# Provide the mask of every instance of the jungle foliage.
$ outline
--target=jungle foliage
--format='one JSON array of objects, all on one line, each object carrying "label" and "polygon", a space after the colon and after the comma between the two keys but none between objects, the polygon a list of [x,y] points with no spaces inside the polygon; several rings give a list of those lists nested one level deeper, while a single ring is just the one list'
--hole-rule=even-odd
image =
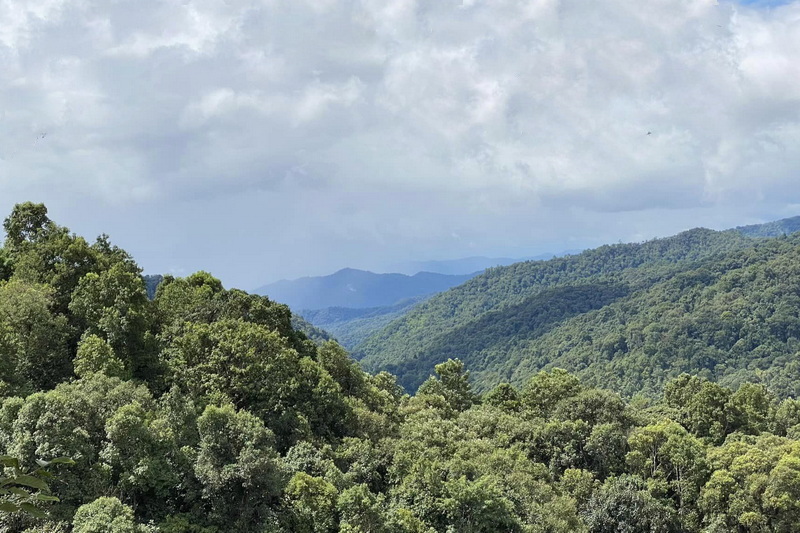
[{"label": "jungle foliage", "polygon": [[[782,398],[762,383],[745,382],[730,388],[702,376],[678,375],[656,394],[626,399],[558,368],[535,372],[519,386],[502,383],[478,395],[463,362],[453,357],[437,364],[413,397],[405,393],[391,373],[366,374],[337,343],[319,338],[316,343],[292,327],[290,309],[266,298],[224,288],[219,280],[202,271],[185,278],[164,277],[150,301],[139,269],[130,256],[103,237],[91,244],[50,220],[43,205],[21,203],[6,220],[0,291],[0,449],[5,473],[0,476],[0,531],[11,533],[106,533],[337,532],[363,533],[498,532],[791,532],[800,519],[800,402]],[[535,319],[525,327],[544,335],[559,323],[595,313],[633,297],[648,299],[641,286],[696,287],[697,296],[715,285],[721,299],[723,279],[733,290],[749,279],[749,271],[720,267],[722,274],[685,278],[656,268],[645,275],[605,280],[594,285],[550,287],[528,311]],[[793,243],[790,238],[773,245],[772,279],[763,271],[763,287],[790,277],[792,260],[778,261]],[[54,474],[44,486],[32,475],[41,464]],[[790,321],[769,322],[788,339],[794,335]],[[738,262],[761,265],[740,252]]]}]

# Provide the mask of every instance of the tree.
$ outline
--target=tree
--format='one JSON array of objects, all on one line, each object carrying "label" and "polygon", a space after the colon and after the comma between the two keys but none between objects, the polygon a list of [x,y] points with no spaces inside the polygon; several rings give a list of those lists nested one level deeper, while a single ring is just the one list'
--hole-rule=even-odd
[{"label": "tree", "polygon": [[73,521],[73,533],[138,533],[139,530],[135,521],[133,510],[115,497],[101,497],[90,503],[80,506],[75,514]]},{"label": "tree", "polygon": [[18,252],[25,243],[35,243],[46,237],[53,229],[54,225],[47,215],[47,209],[44,204],[37,204],[30,202],[14,205],[11,215],[4,220],[3,227],[6,233],[5,247],[13,253]]},{"label": "tree", "polygon": [[125,264],[117,263],[108,270],[98,273],[88,273],[80,281],[72,296],[69,309],[79,321],[83,329],[90,334],[99,336],[106,340],[133,375],[139,377],[147,377],[154,364],[147,356],[147,334],[149,327],[149,303],[142,278],[138,273],[130,272]]},{"label": "tree", "polygon": [[764,506],[770,513],[773,531],[789,533],[797,530],[797,526],[800,521],[800,457],[794,456],[783,456],[770,473],[767,482],[766,489],[763,496]]},{"label": "tree", "polygon": [[519,393],[514,387],[507,383],[501,383],[483,397],[484,403],[498,407],[507,411],[518,412],[521,407],[521,398]]},{"label": "tree", "polygon": [[171,510],[165,503],[176,498],[176,487],[181,484],[186,476],[181,464],[173,460],[177,454],[171,432],[155,416],[155,412],[145,409],[139,402],[121,406],[105,423],[106,443],[99,455],[111,470],[111,482],[116,489],[116,493],[132,504],[138,513],[148,516],[167,514]]},{"label": "tree", "polygon": [[628,439],[630,450],[627,459],[631,471],[654,483],[654,488],[658,488],[660,483],[667,487],[667,495],[674,498],[680,520],[685,527],[694,527],[696,520],[695,503],[706,480],[705,449],[699,440],[691,435],[679,424],[668,420],[660,423],[637,428]]},{"label": "tree", "polygon": [[237,531],[252,531],[258,522],[256,517],[265,515],[266,509],[280,494],[285,482],[274,446],[275,442],[273,434],[258,418],[246,411],[237,411],[230,405],[219,407],[209,405],[197,422],[200,439],[199,448],[194,467],[195,474],[203,486],[203,497],[210,503],[214,513],[214,520],[220,525],[234,525]]},{"label": "tree", "polygon": [[10,384],[20,393],[24,393],[51,388],[71,375],[71,365],[68,347],[69,330],[66,318],[51,311],[53,300],[53,292],[48,286],[31,284],[20,280],[12,280],[7,282],[0,282],[0,351],[3,355],[0,361],[0,380]]},{"label": "tree", "polygon": [[441,507],[450,528],[455,531],[467,533],[490,533],[498,531],[512,532],[517,531],[523,531],[521,525],[514,512],[513,503],[505,497],[497,481],[490,476],[485,476],[473,482],[463,477],[446,482],[444,486],[445,496],[441,503]]},{"label": "tree", "polygon": [[544,416],[549,416],[557,404],[564,399],[577,395],[583,388],[578,378],[562,369],[556,368],[549,372],[543,370],[531,378],[525,385],[522,392],[522,400],[525,407],[530,410],[540,413]]},{"label": "tree", "polygon": [[103,339],[96,335],[86,335],[81,341],[78,346],[77,354],[73,362],[75,374],[79,377],[85,377],[98,372],[111,377],[119,377],[124,379],[128,374],[122,361],[115,355],[112,347]]},{"label": "tree", "polygon": [[338,498],[337,507],[341,520],[341,531],[352,533],[383,533],[387,531],[386,525],[387,521],[384,511],[384,503],[383,498],[375,495],[364,484],[359,484],[343,491]]},{"label": "tree", "polygon": [[469,380],[469,372],[465,371],[463,363],[457,359],[448,359],[448,361],[434,366],[439,379],[432,377],[420,386],[418,396],[427,396],[438,395],[442,397],[446,405],[457,412],[466,410],[477,401],[477,396],[472,392]]},{"label": "tree", "polygon": [[770,421],[774,419],[776,401],[763,384],[745,383],[732,395],[730,402],[732,411],[738,414],[740,418],[737,429],[746,433],[758,434],[768,429]]},{"label": "tree", "polygon": [[659,502],[650,495],[643,480],[636,476],[624,475],[617,478],[609,478],[592,497],[583,515],[591,533],[638,533],[642,532],[659,533],[669,533],[678,530],[674,522],[674,512]]},{"label": "tree", "polygon": [[291,530],[300,533],[324,533],[336,531],[337,526],[336,507],[338,492],[334,486],[321,478],[311,476],[303,472],[298,472],[291,478],[285,492],[289,504],[294,514]]},{"label": "tree", "polygon": [[707,438],[716,443],[721,442],[728,433],[732,431],[738,417],[730,405],[731,391],[704,378],[683,374],[667,384],[664,389],[664,397],[667,405],[678,410],[680,415],[678,421],[696,436]]},{"label": "tree", "polygon": [[284,451],[298,439],[312,431],[318,434],[343,434],[348,412],[337,383],[318,364],[289,347],[287,339],[267,327],[239,320],[220,320],[211,324],[186,323],[165,352],[174,382],[197,397],[210,401],[230,401],[238,408],[245,408],[263,420],[278,437],[278,448]]}]

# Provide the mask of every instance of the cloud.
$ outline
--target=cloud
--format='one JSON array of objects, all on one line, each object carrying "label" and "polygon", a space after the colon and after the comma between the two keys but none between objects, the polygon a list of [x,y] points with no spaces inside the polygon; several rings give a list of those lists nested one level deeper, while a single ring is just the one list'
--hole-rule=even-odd
[{"label": "cloud", "polygon": [[[285,247],[301,241],[307,250],[297,261],[307,261],[313,251],[338,246],[346,257],[367,261],[370,254],[457,254],[468,246],[524,247],[540,242],[546,232],[529,231],[520,226],[551,221],[561,241],[590,233],[592,224],[618,213],[646,213],[657,210],[761,213],[799,203],[800,133],[800,1],[769,7],[710,0],[609,0],[601,3],[572,0],[263,0],[197,1],[1,0],[0,19],[0,203],[35,197],[58,203],[99,206],[144,217],[172,206],[204,205],[206,224],[219,224],[241,198],[257,198],[284,223],[279,230],[266,226],[272,218],[250,214],[249,224]],[[198,240],[186,235],[186,250]],[[181,224],[177,215],[164,224]]]}]

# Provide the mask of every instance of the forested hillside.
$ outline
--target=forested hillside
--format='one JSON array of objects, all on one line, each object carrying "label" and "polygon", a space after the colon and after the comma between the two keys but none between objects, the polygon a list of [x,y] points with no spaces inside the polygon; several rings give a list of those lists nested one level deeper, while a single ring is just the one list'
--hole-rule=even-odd
[{"label": "forested hillside", "polygon": [[788,235],[800,231],[800,216],[798,216],[767,223],[736,227],[736,231],[748,236],[755,237],[775,237],[783,235]]},{"label": "forested hillside", "polygon": [[[538,321],[545,320],[549,330],[569,316],[590,310],[574,308],[570,300],[575,295],[577,307],[583,307],[581,292],[561,289],[571,285],[586,285],[590,292],[593,283],[625,282],[630,274],[643,267],[641,271],[632,275],[640,277],[643,284],[671,275],[681,266],[753,245],[755,241],[735,231],[719,232],[696,228],[673,237],[636,244],[608,245],[576,255],[544,261],[526,262],[490,269],[460,286],[427,300],[355,348],[355,353],[368,369],[390,369],[397,372],[403,385],[413,391],[429,374],[435,364],[447,358],[445,354],[456,353],[470,363],[478,357],[492,360],[485,363],[502,364],[502,347],[490,354],[485,352],[489,345],[511,343],[537,336],[544,331]],[[533,319],[527,315],[542,304],[559,307],[555,316],[539,311]],[[468,346],[476,336],[480,338],[477,350]],[[480,331],[483,323],[491,329],[484,333]],[[618,290],[631,291],[634,287],[618,287]],[[545,296],[540,293],[549,290],[555,291]]]},{"label": "forested hillside", "polygon": [[589,383],[611,387],[624,394],[657,393],[666,381],[682,372],[697,373],[728,384],[751,380],[762,381],[780,395],[795,395],[793,380],[800,375],[794,357],[798,351],[797,291],[800,275],[792,266],[797,260],[800,240],[797,236],[756,239],[742,235],[781,235],[796,222],[791,219],[723,232],[699,229],[647,243],[606,246],[574,256],[543,262],[521,263],[493,270],[418,306],[354,349],[367,369],[393,371],[406,388],[413,391],[430,373],[434,365],[451,357],[460,357],[471,370],[479,391],[505,381],[521,384],[538,370],[558,366],[574,371]]},{"label": "forested hillside", "polygon": [[[366,375],[342,348],[320,336],[315,343],[293,328],[288,307],[223,285],[204,271],[185,278],[164,277],[151,301],[139,268],[130,256],[103,236],[91,244],[50,220],[42,204],[17,205],[4,224],[6,239],[0,251],[0,465],[0,531],[10,533],[147,533],[299,532],[400,533],[497,532],[542,533],[796,531],[800,513],[800,405],[795,399],[780,399],[764,384],[746,383],[731,389],[698,376],[679,375],[650,398],[640,396],[628,403],[614,392],[596,388],[560,368],[536,373],[519,387],[503,384],[476,395],[462,361],[451,359],[437,365],[413,397],[403,393],[392,374]],[[536,306],[523,303],[541,331],[628,301],[616,314],[674,299],[683,306],[651,309],[660,342],[669,342],[669,316],[704,301],[725,311],[708,310],[721,342],[735,343],[724,325],[743,320],[755,328],[763,318],[785,344],[796,335],[793,308],[782,308],[783,292],[800,295],[793,282],[798,244],[792,237],[727,254],[741,242],[727,234],[716,245],[722,259],[675,275],[669,265],[653,266],[628,275],[623,267],[602,281],[541,289]],[[786,311],[769,315],[752,313],[749,304],[761,309],[773,305]],[[746,297],[749,282],[763,289],[759,301]],[[711,233],[681,236],[710,244]],[[629,256],[617,265],[636,263]],[[45,464],[52,477],[37,469]]]}]

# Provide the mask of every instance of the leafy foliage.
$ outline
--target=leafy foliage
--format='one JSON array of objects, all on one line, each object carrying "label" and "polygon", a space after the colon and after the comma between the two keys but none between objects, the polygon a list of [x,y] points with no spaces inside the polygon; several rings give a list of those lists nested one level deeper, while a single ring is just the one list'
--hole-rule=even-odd
[{"label": "leafy foliage", "polygon": [[[509,531],[525,533],[795,531],[800,518],[800,402],[792,398],[796,371],[798,242],[792,237],[754,243],[735,234],[689,233],[673,241],[618,247],[560,260],[512,267],[529,275],[527,288],[513,287],[501,268],[475,280],[475,293],[451,309],[454,321],[437,318],[443,337],[430,340],[410,337],[408,350],[427,346],[448,357],[407,368],[429,372],[414,396],[406,395],[393,374],[367,374],[335,341],[308,338],[292,326],[290,309],[263,297],[228,289],[204,271],[184,278],[164,277],[150,301],[136,263],[102,236],[92,247],[48,219],[43,205],[22,204],[6,222],[8,237],[0,255],[0,460],[5,469],[0,480],[0,531],[11,533],[170,533],[271,532],[428,533]],[[503,353],[521,354],[519,371],[488,373],[502,346]],[[612,390],[649,393],[627,400]],[[449,297],[432,299],[428,311],[442,307]],[[40,469],[51,464],[57,475],[51,479]],[[466,325],[457,323],[472,312],[476,318]],[[678,373],[699,367],[701,375]],[[553,367],[554,360],[577,372]]]},{"label": "leafy foliage", "polygon": [[5,469],[11,471],[11,475],[0,476],[0,512],[7,513],[21,513],[36,517],[43,517],[47,515],[37,504],[59,501],[57,497],[50,494],[50,488],[45,480],[53,475],[45,469],[53,464],[74,464],[72,460],[64,457],[56,458],[50,461],[37,461],[38,468],[34,471],[26,473],[21,467],[18,458],[2,455],[0,459],[0,464]]}]

